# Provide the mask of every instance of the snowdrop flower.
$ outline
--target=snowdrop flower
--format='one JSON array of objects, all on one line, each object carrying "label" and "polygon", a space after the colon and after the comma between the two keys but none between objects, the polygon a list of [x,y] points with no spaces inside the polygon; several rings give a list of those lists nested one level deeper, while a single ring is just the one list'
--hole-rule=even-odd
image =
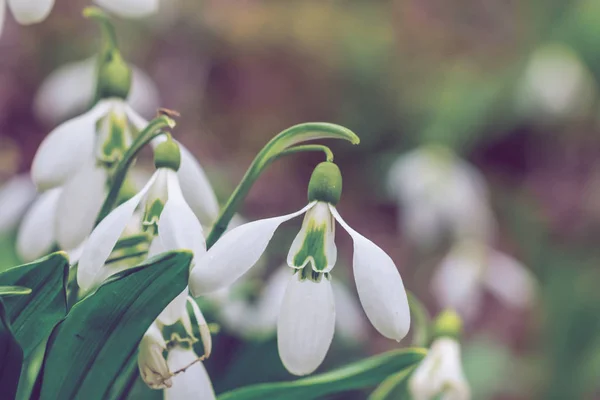
[{"label": "snowdrop flower", "polygon": [[[447,322],[451,322],[451,332],[447,332],[448,327],[442,327],[442,334],[435,338],[426,356],[417,367],[409,380],[409,390],[413,400],[431,400],[440,398],[446,400],[467,400],[471,399],[470,390],[462,369],[460,346],[457,337],[460,333],[460,319],[452,312],[447,311],[442,313],[436,322],[438,326]],[[458,318],[458,327],[456,322]]]},{"label": "snowdrop flower", "polygon": [[[54,0],[7,0],[8,6],[17,22],[23,25],[27,25],[42,22],[50,13],[54,4]],[[5,0],[0,0],[0,34],[1,34],[5,16]]]},{"label": "snowdrop flower", "polygon": [[142,18],[158,12],[159,6],[159,0],[94,0],[95,3],[113,13],[125,18]]},{"label": "snowdrop flower", "polygon": [[351,228],[340,216],[335,206],[341,196],[341,175],[338,167],[330,162],[323,162],[316,167],[309,184],[309,204],[297,212],[279,217],[269,218],[248,223],[227,232],[198,262],[190,277],[190,289],[193,295],[197,296],[217,290],[234,282],[255,264],[265,250],[275,231],[282,223],[306,212],[301,230],[293,242],[288,255],[288,265],[297,271],[289,277],[278,320],[278,344],[280,357],[288,370],[298,376],[312,373],[322,362],[332,341],[336,314],[330,272],[336,263],[337,253],[334,241],[334,223],[335,219],[350,234],[354,243],[354,274],[360,301],[371,323],[382,335],[400,341],[409,330],[410,318],[407,298],[401,277],[393,261],[383,250]]},{"label": "snowdrop flower", "polygon": [[571,48],[558,44],[550,44],[542,47],[533,53],[527,66],[518,91],[517,105],[527,112],[540,114],[545,117],[561,118],[575,116],[588,111],[593,102],[595,94],[595,86],[593,77],[578,55]]},{"label": "snowdrop flower", "polygon": [[18,225],[26,211],[36,196],[36,192],[35,187],[28,175],[22,174],[14,177],[7,181],[0,189],[0,234],[13,231]]},{"label": "snowdrop flower", "polygon": [[459,158],[448,149],[438,146],[427,146],[413,151],[399,158],[390,169],[388,176],[388,184],[390,191],[399,201],[402,211],[400,223],[404,232],[414,243],[426,249],[430,248],[439,242],[442,233],[447,232],[455,239],[470,235],[490,240],[495,230],[495,222],[489,204],[487,187],[482,176],[475,168]]},{"label": "snowdrop flower", "polygon": [[[116,208],[101,221],[91,234],[80,258],[77,279],[79,286],[84,290],[89,290],[111,275],[122,270],[113,266],[104,266],[115,245],[140,204],[143,214],[140,229],[148,234],[151,239],[148,258],[164,251],[179,249],[190,249],[196,258],[205,253],[205,247],[202,226],[190,208],[183,196],[177,172],[181,164],[181,156],[178,145],[170,138],[155,148],[155,163],[157,170],[143,188],[133,197]],[[180,304],[185,302],[187,291],[178,298]]]},{"label": "snowdrop flower", "polygon": [[504,303],[510,307],[517,308],[525,308],[533,302],[536,288],[535,279],[528,269],[516,260],[483,244],[476,240],[464,240],[456,244],[442,262],[432,280],[432,291],[440,304],[457,310],[465,320],[470,321],[476,315],[481,303],[483,291],[487,290],[497,297]]},{"label": "snowdrop flower", "polygon": [[[187,302],[193,310],[192,314],[196,322],[201,336],[196,338],[189,313],[185,307],[181,309],[178,320],[171,324],[164,324],[159,317],[148,329],[139,345],[138,364],[141,377],[148,386],[154,389],[164,389],[164,398],[177,400],[190,398],[209,399],[215,398],[210,379],[201,361],[209,356],[211,351],[211,339],[207,324],[197,305],[193,299],[187,297]],[[204,348],[204,356],[198,357],[192,345],[201,340]],[[164,351],[168,352],[167,359],[163,357]],[[169,335],[170,331],[170,336],[165,341],[165,334]],[[183,332],[177,329],[182,326]],[[167,330],[166,326],[172,328]]]},{"label": "snowdrop flower", "polygon": [[[66,64],[52,72],[42,83],[35,95],[34,102],[34,111],[39,118],[49,123],[55,124],[85,109],[93,101],[95,86],[97,79],[97,60],[95,56],[84,60]],[[132,76],[131,89],[127,97],[127,102],[132,109],[136,110],[142,115],[149,117],[153,115],[160,104],[158,89],[147,74],[135,66],[132,66]]]}]

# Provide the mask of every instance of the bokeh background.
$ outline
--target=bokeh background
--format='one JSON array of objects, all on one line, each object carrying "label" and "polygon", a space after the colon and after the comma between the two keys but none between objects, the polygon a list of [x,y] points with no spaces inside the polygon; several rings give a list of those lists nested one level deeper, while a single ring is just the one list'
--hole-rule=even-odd
[{"label": "bokeh background", "polygon": [[[483,311],[465,329],[462,360],[476,399],[600,399],[600,101],[600,1],[482,0],[290,1],[164,0],[159,15],[143,20],[114,19],[123,56],[148,74],[159,89],[160,105],[182,113],[174,134],[200,159],[221,201],[225,201],[260,148],[276,133],[294,124],[310,121],[334,122],[354,130],[362,139],[360,146],[330,142],[344,176],[344,191],[339,208],[349,224],[385,249],[398,264],[406,286],[424,301],[432,315],[440,310],[430,292],[429,282],[433,270],[449,250],[444,244],[424,254],[415,250],[400,228],[401,210],[386,188],[387,171],[397,157],[425,143],[444,143],[478,168],[491,188],[491,205],[500,226],[496,246],[522,261],[540,282],[536,305],[529,310],[514,311],[490,296],[483,297]],[[40,24],[23,28],[8,16],[0,42],[0,182],[28,170],[38,144],[55,125],[34,112],[34,96],[45,77],[61,65],[93,56],[99,45],[98,27],[80,16],[85,0],[58,1],[49,18]],[[278,359],[274,339],[249,343],[223,330],[216,340],[214,355],[207,363],[217,393],[246,384],[291,378]],[[249,219],[280,215],[304,206],[308,179],[321,155],[302,154],[277,161],[254,186],[241,211]],[[372,331],[368,340],[357,344],[336,341],[321,371],[397,346]],[[287,223],[269,249],[268,263],[273,269],[283,262],[300,222]],[[338,231],[339,258],[335,276],[351,282],[351,239]],[[0,240],[0,268],[20,263],[14,252],[14,232],[4,232]],[[532,86],[542,94],[528,97],[526,89]],[[361,392],[339,398],[365,398]],[[550,51],[556,58],[543,58]]]}]

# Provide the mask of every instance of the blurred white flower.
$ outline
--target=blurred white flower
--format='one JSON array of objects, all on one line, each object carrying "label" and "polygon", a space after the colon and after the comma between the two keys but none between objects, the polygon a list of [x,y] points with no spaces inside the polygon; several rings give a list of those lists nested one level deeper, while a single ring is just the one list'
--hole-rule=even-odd
[{"label": "blurred white flower", "polygon": [[0,0],[0,34],[1,36],[5,15],[5,9],[6,7],[5,2],[7,2],[8,6],[17,22],[23,25],[27,25],[41,22],[49,15],[54,5],[54,0]]},{"label": "blurred white flower", "polygon": [[462,367],[460,349],[460,344],[454,339],[447,337],[440,337],[433,342],[429,351],[425,358],[423,359],[409,379],[409,390],[413,400],[432,400],[440,398],[446,400],[468,400],[471,398],[470,389],[463,372]]},{"label": "blurred white flower", "polygon": [[468,321],[473,319],[479,311],[484,290],[488,290],[506,305],[515,308],[525,308],[532,304],[535,295],[536,287],[535,279],[529,270],[515,259],[491,248],[475,240],[463,240],[454,245],[449,254],[445,257],[432,280],[432,292],[441,306],[456,309],[463,318]]},{"label": "blurred white flower", "polygon": [[371,323],[382,335],[399,341],[407,334],[410,323],[410,317],[407,298],[399,272],[390,257],[378,246],[348,226],[338,213],[335,206],[323,201],[313,201],[302,209],[292,214],[250,222],[233,229],[225,234],[198,262],[190,277],[190,288],[195,297],[231,285],[255,264],[264,252],[276,229],[284,222],[300,215],[306,213],[301,230],[292,244],[288,256],[288,264],[299,272],[289,277],[278,320],[278,339],[279,353],[286,368],[294,374],[303,375],[313,372],[322,362],[332,340],[336,315],[329,273],[335,264],[337,255],[334,239],[334,223],[336,219],[354,240],[354,273],[360,301]]},{"label": "blurred white flower", "polygon": [[11,232],[16,228],[30,205],[36,196],[36,189],[28,174],[21,174],[13,177],[0,187],[0,234],[4,233]]},{"label": "blurred white flower", "polygon": [[472,166],[458,157],[449,149],[431,145],[420,148],[400,157],[392,166],[388,175],[388,185],[390,192],[399,202],[401,208],[400,223],[403,231],[413,243],[427,249],[438,243],[444,232],[449,232],[454,240],[468,236],[477,237],[483,240],[491,240],[495,229],[495,222],[490,208],[486,183],[480,173]]},{"label": "blurred white flower", "polygon": [[193,399],[212,400],[216,398],[209,376],[202,362],[196,361],[198,357],[192,348],[185,348],[180,346],[176,346],[169,350],[167,361],[170,371],[176,371],[186,367],[185,371],[175,375],[171,378],[172,386],[164,389],[164,400],[178,400]]},{"label": "blurred white flower", "polygon": [[542,117],[572,117],[589,111],[594,99],[596,89],[594,80],[591,73],[579,57],[572,49],[560,44],[550,44],[542,47],[533,53],[527,66],[517,94],[517,105],[527,112],[538,114]]},{"label": "blurred white flower", "polygon": [[159,0],[94,0],[94,2],[109,11],[125,18],[142,18],[158,12],[159,6]]},{"label": "blurred white flower", "polygon": [[[48,123],[55,124],[81,112],[88,108],[93,99],[96,81],[97,58],[93,57],[84,60],[65,64],[54,71],[43,81],[34,98],[34,112],[39,118]],[[137,67],[132,66],[132,83],[127,102],[135,110],[145,117],[152,117],[160,105],[158,90],[148,75]]]}]

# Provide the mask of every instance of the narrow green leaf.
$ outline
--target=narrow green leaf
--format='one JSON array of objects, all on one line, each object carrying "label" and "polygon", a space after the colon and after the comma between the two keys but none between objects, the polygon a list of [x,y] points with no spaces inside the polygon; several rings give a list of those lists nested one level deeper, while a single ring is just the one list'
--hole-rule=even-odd
[{"label": "narrow green leaf", "polygon": [[49,335],[56,324],[65,316],[67,311],[65,285],[69,267],[69,262],[65,252],[57,252],[34,262],[12,268],[0,273],[0,285],[7,286],[20,286],[31,289],[31,294],[24,296],[12,296],[3,298],[15,337],[23,347],[24,357],[28,358],[32,351]]},{"label": "narrow green leaf", "polygon": [[397,373],[386,378],[368,398],[368,400],[393,400],[405,398],[404,394],[406,393],[408,379],[411,375],[417,366],[416,365],[409,368],[407,368]]},{"label": "narrow green leaf", "polygon": [[0,295],[6,295],[4,296],[15,295],[27,295],[31,293],[33,291],[29,288],[28,288],[20,286],[0,286]]},{"label": "narrow green leaf", "polygon": [[19,381],[23,358],[23,351],[12,333],[10,323],[2,301],[0,301],[0,398],[11,399],[15,397]]},{"label": "narrow green leaf", "polygon": [[40,399],[54,400],[87,399],[85,400],[116,398],[120,389],[114,384],[127,368],[127,361],[134,356],[139,341],[150,324],[175,296],[185,289],[187,284],[189,267],[192,257],[191,252],[184,251],[169,253],[149,260],[138,267],[125,271],[100,287],[96,292],[73,306],[66,318],[53,331],[49,341],[47,353],[42,372]]},{"label": "narrow green leaf", "polygon": [[325,395],[369,387],[378,384],[389,376],[417,364],[425,355],[427,350],[420,348],[411,348],[392,351],[363,360],[333,371],[293,381],[253,385],[231,391],[219,396],[219,400],[259,400],[263,399],[276,400],[307,400],[321,398]]}]

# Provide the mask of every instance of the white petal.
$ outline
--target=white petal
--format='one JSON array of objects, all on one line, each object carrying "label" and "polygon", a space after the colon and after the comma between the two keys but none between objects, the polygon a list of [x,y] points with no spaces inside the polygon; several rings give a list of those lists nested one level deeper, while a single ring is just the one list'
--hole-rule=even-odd
[{"label": "white petal", "polygon": [[312,373],[324,360],[333,338],[335,322],[335,305],[330,281],[324,276],[318,284],[308,279],[299,281],[299,273],[290,277],[279,315],[277,330],[279,355],[284,365],[289,372],[296,375],[306,375]]},{"label": "white petal", "polygon": [[[200,333],[200,339],[204,347],[204,357],[207,358],[209,357],[212,351],[212,340],[210,330],[206,321],[198,305],[194,299],[190,296],[188,296],[187,299],[188,304],[192,307],[194,317],[196,321],[197,326]],[[193,331],[194,331],[189,313],[186,313],[183,323],[186,328],[190,334],[195,336]]]},{"label": "white petal", "polygon": [[[177,374],[172,377],[172,386],[164,391],[164,400],[179,400],[194,399],[211,400],[216,398],[212,386],[210,379],[202,362],[198,361],[181,373]],[[198,358],[192,349],[184,349],[180,346],[176,346],[170,350],[167,359],[169,369],[174,372],[187,367]]]},{"label": "white petal", "polygon": [[111,103],[106,101],[99,103],[90,111],[80,116],[70,120],[58,126],[43,140],[34,157],[31,169],[32,178],[40,190],[44,190],[64,184],[68,179],[76,174],[81,166],[87,160],[92,160],[93,156],[96,127],[96,121],[110,109]]},{"label": "white petal", "polygon": [[368,318],[374,327],[385,337],[399,341],[407,334],[410,326],[410,315],[407,297],[402,279],[392,259],[380,248],[371,241],[352,229],[341,217],[334,206],[330,205],[330,210],[336,219],[352,237],[354,244],[353,269],[359,298]]},{"label": "white petal", "polygon": [[96,58],[92,57],[84,60],[66,64],[53,71],[42,83],[35,95],[34,102],[34,111],[39,118],[49,123],[55,123],[62,120],[87,107],[92,100],[94,93],[95,70]]},{"label": "white petal", "polygon": [[275,231],[282,223],[295,217],[309,210],[315,203],[311,203],[302,209],[294,213],[278,217],[269,218],[255,221],[237,227],[224,234],[202,258],[196,261],[196,265],[191,273],[189,284],[194,297],[215,291],[229,285],[238,279],[256,263],[265,250]]},{"label": "white petal", "polygon": [[[287,262],[290,267],[300,269],[310,263],[313,270],[317,272],[329,272],[335,265],[337,258],[337,249],[335,243],[335,224],[327,203],[323,202],[317,202],[314,207],[307,212],[304,218],[301,229],[295,238],[288,253]],[[323,244],[315,243],[311,240],[307,240],[309,234],[317,230],[321,230],[323,235]],[[307,254],[300,260],[296,260],[297,255],[302,252],[303,247]],[[325,258],[327,262],[319,260],[319,252],[322,252],[321,257]]]},{"label": "white petal", "polygon": [[25,215],[17,233],[16,248],[17,253],[22,260],[26,262],[32,261],[41,257],[49,253],[52,249],[55,243],[55,220],[57,203],[61,192],[61,187],[47,191],[39,196]]},{"label": "white petal", "polygon": [[466,321],[472,319],[480,305],[481,295],[481,278],[485,267],[486,259],[485,247],[477,242],[471,241],[465,241],[457,244],[443,260],[440,266],[433,276],[431,284],[433,293],[440,305],[444,307],[456,309]]},{"label": "white petal", "polygon": [[128,18],[139,18],[148,16],[157,12],[159,7],[159,0],[94,0],[95,3],[111,12],[116,14],[121,17]]},{"label": "white petal", "polygon": [[485,274],[484,281],[486,286],[491,292],[508,305],[517,308],[523,308],[531,305],[534,299],[536,288],[536,283],[535,279],[529,270],[517,260],[507,255],[497,251],[492,251],[490,258],[488,267]]},{"label": "white petal", "polygon": [[339,281],[333,280],[332,286],[336,307],[336,331],[347,339],[352,340],[358,343],[367,339],[368,333],[366,323],[359,303],[355,296]]},{"label": "white petal", "polygon": [[28,175],[22,174],[14,177],[0,188],[0,234],[13,231],[17,226],[27,209],[34,199],[36,195],[35,187]]},{"label": "white petal", "polygon": [[160,215],[158,223],[158,231],[159,237],[165,250],[172,250],[187,249],[192,251],[196,260],[206,252],[206,247],[202,227],[200,223],[186,202],[180,188],[177,174],[173,170],[167,169],[167,185],[168,199]]},{"label": "white petal", "polygon": [[96,166],[94,161],[90,160],[80,170],[77,174],[64,185],[57,207],[56,234],[57,241],[61,249],[73,249],[80,245],[91,232],[106,195],[106,169]]},{"label": "white petal", "polygon": [[187,288],[171,301],[159,315],[157,318],[158,321],[165,325],[172,325],[178,320],[185,317],[184,316],[187,312],[186,306],[187,304],[188,290]]},{"label": "white petal", "polygon": [[8,0],[8,5],[18,23],[26,25],[41,22],[48,16],[54,4],[54,0]]},{"label": "white petal", "polygon": [[137,67],[132,66],[132,79],[131,88],[127,101],[134,110],[138,110],[141,114],[149,117],[153,117],[160,106],[160,100],[158,90],[151,78],[143,71]]},{"label": "white petal", "polygon": [[104,264],[125,228],[129,220],[132,216],[136,208],[156,178],[155,173],[142,190],[132,198],[120,205],[107,215],[93,231],[89,238],[79,262],[77,277],[77,281],[79,285],[83,290],[87,290],[93,286],[100,283],[104,273],[102,270]]}]

